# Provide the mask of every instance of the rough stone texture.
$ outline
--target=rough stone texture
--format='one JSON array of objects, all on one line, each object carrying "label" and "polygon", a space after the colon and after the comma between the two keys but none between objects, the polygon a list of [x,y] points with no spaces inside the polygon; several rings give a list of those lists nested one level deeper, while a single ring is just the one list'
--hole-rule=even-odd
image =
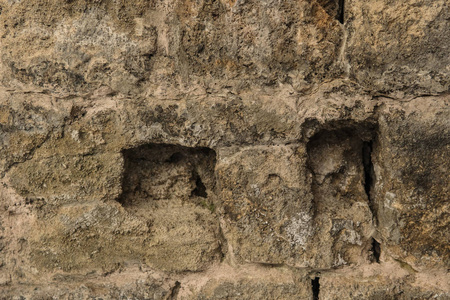
[{"label": "rough stone texture", "polygon": [[370,1],[174,0],[92,1],[0,1],[0,299],[450,299],[450,236],[449,185],[450,181],[449,8],[446,0]]},{"label": "rough stone texture", "polygon": [[450,31],[448,20],[450,16],[449,4],[446,0],[436,1],[419,1],[415,0],[394,2],[387,0],[371,2],[359,0],[351,0],[345,3],[348,10],[347,18],[348,32],[348,50],[347,55],[351,71],[351,76],[367,89],[382,93],[391,93],[398,91],[400,95],[404,93],[421,94],[431,94],[445,92],[449,90],[450,64],[449,57]]},{"label": "rough stone texture", "polygon": [[[380,119],[380,131],[376,145],[375,176],[376,180],[374,193],[380,236],[390,245],[389,252],[393,257],[418,267],[450,264],[449,223],[450,216],[449,197],[449,175],[450,125],[448,101],[444,102],[444,107],[437,109],[428,103],[419,103],[415,102],[404,105],[403,111],[393,107],[387,115],[384,111]],[[417,114],[418,108],[425,113]]]},{"label": "rough stone texture", "polygon": [[288,263],[294,265],[306,264],[302,258],[305,254],[306,247],[313,232],[311,213],[311,196],[308,195],[309,189],[301,189],[308,186],[307,174],[303,162],[306,155],[304,147],[298,145],[280,146],[273,146],[250,146],[250,147],[219,150],[219,160],[216,168],[221,191],[220,198],[228,226],[225,235],[237,259],[243,261],[276,264]]}]

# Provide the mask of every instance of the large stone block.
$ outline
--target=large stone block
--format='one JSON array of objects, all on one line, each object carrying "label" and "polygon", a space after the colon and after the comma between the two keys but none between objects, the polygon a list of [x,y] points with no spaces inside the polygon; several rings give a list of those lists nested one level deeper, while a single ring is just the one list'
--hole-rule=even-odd
[{"label": "large stone block", "polygon": [[[59,156],[49,153],[50,157],[39,159],[33,159],[13,167],[10,173],[10,181],[12,186],[23,196],[31,199],[40,198],[53,205],[57,206],[65,203],[114,199],[120,195],[121,189],[121,179],[123,164],[123,159],[120,153],[109,153],[89,155]],[[105,174],[100,177],[99,174]]]},{"label": "large stone block", "polygon": [[286,146],[253,146],[241,148],[223,148],[218,150],[217,175],[219,184],[221,205],[223,209],[227,227],[225,235],[239,261],[279,264],[285,263],[303,265],[307,264],[304,260],[305,250],[313,235],[313,217],[312,196],[310,192],[310,178],[305,166],[306,158],[306,150],[304,146],[298,144]]},{"label": "large stone block", "polygon": [[310,281],[308,277],[303,277],[296,273],[303,273],[283,267],[275,268],[265,266],[251,265],[247,265],[237,270],[229,268],[217,269],[215,274],[197,291],[191,294],[190,297],[186,297],[186,292],[189,288],[189,284],[184,291],[183,288],[179,294],[179,299],[196,299],[200,300],[207,299],[306,299],[312,299],[312,290]]},{"label": "large stone block", "polygon": [[449,112],[446,100],[438,101],[431,99],[423,102],[413,101],[401,109],[389,105],[380,115],[380,133],[375,147],[374,158],[376,179],[374,193],[376,205],[380,239],[386,242],[386,248],[393,257],[420,268],[426,266],[446,267],[450,264],[449,231],[450,222],[449,211],[449,178],[450,133]]},{"label": "large stone block", "polygon": [[48,88],[60,93],[83,93],[94,90],[104,85],[124,94],[154,93],[161,96],[174,95],[183,90],[190,90],[192,86],[216,88],[217,79],[228,85],[241,89],[252,85],[273,86],[279,84],[293,85],[298,90],[308,89],[318,82],[342,75],[343,69],[341,50],[343,31],[335,13],[315,2],[305,1],[195,1],[173,0],[161,2],[135,0],[114,2],[102,1],[49,2],[44,5],[38,1],[20,2],[2,2],[1,27],[2,41],[2,81],[4,85],[23,84],[40,88]]},{"label": "large stone block", "polygon": [[348,37],[346,55],[349,62],[351,76],[368,89],[381,93],[387,94],[392,93],[396,97],[401,94],[395,95],[395,91],[417,94],[439,93],[448,91],[450,82],[450,61],[449,50],[447,46],[450,42],[450,29],[448,25],[450,13],[447,0],[433,1],[435,0],[423,1],[411,0],[394,2],[387,0],[372,1],[356,0],[345,1],[345,18],[348,31]]}]

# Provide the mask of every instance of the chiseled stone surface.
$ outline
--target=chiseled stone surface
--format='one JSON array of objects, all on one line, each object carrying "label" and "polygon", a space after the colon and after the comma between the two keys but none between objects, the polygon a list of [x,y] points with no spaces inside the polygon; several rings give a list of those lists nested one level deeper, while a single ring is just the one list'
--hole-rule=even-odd
[{"label": "chiseled stone surface", "polygon": [[0,299],[450,299],[450,236],[449,185],[450,181],[449,8],[445,0],[403,1],[258,1],[254,0],[12,1],[0,1]]}]

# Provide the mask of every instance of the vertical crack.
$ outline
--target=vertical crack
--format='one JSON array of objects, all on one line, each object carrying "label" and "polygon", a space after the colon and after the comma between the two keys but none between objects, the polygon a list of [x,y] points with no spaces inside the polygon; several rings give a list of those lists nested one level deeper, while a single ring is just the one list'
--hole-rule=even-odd
[{"label": "vertical crack", "polygon": [[371,196],[370,196],[372,181],[372,177],[371,175],[373,167],[371,155],[372,151],[372,141],[368,141],[370,142],[363,142],[363,155],[364,177],[364,188],[366,193],[370,203],[371,200]]},{"label": "vertical crack", "polygon": [[377,211],[376,206],[374,200],[372,196],[372,192],[373,186],[375,182],[374,177],[375,177],[374,168],[372,160],[373,141],[369,141],[367,142],[363,142],[362,156],[363,160],[364,178],[364,189],[367,196],[368,201],[370,209],[372,213],[373,219],[376,225],[378,225]]},{"label": "vertical crack", "polygon": [[174,286],[172,287],[171,292],[167,299],[168,300],[173,300],[177,298],[179,291],[181,287],[181,283],[178,281],[176,281]]},{"label": "vertical crack", "polygon": [[344,1],[346,0],[339,0],[338,9],[338,13],[337,17],[338,21],[342,24],[344,23]]},{"label": "vertical crack", "polygon": [[[375,174],[372,159],[373,145],[373,141],[369,141],[367,142],[363,142],[362,153],[364,173],[364,189],[367,196],[369,207],[372,213],[372,217],[375,224],[377,227],[378,223],[377,210],[373,195],[373,188],[375,181]],[[370,260],[373,262],[380,263],[381,245],[376,239],[372,238],[370,253]]]},{"label": "vertical crack", "polygon": [[319,277],[315,277],[315,278],[311,280],[312,289],[313,295],[313,300],[319,300],[320,285],[319,281]]}]

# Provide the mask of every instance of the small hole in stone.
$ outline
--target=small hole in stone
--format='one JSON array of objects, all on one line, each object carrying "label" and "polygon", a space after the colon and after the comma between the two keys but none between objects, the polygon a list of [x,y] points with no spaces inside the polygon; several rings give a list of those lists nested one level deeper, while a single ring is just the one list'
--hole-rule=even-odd
[{"label": "small hole in stone", "polygon": [[319,277],[315,277],[315,278],[311,280],[313,296],[313,300],[317,300],[319,299],[320,285],[319,281]]},{"label": "small hole in stone", "polygon": [[193,173],[193,178],[197,181],[195,182],[196,186],[193,191],[192,190],[191,196],[196,196],[204,198],[207,198],[206,186],[203,183],[200,177],[197,173]]},{"label": "small hole in stone", "polygon": [[372,263],[373,262],[380,263],[381,247],[380,243],[373,238],[372,239],[372,245],[371,250],[373,257]]}]

